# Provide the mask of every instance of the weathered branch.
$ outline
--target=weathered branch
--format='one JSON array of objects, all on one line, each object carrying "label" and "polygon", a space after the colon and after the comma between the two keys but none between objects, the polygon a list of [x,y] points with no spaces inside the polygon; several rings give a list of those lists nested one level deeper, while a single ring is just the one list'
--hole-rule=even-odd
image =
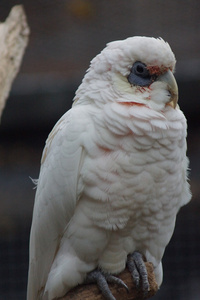
[{"label": "weathered branch", "polygon": [[28,42],[29,28],[26,20],[26,16],[22,6],[18,5],[12,8],[10,13],[4,23],[0,23],[0,118],[7,98],[11,88],[11,86],[16,75],[19,70],[24,52]]},{"label": "weathered branch", "polygon": [[[148,277],[150,285],[150,291],[149,291],[147,296],[145,298],[141,289],[141,288],[137,289],[134,284],[131,276],[130,272],[126,269],[121,273],[119,277],[126,283],[129,289],[129,293],[127,293],[125,289],[122,287],[110,284],[109,286],[111,291],[116,299],[119,300],[140,300],[147,299],[153,296],[154,296],[158,289],[158,286],[156,282],[155,277],[153,270],[153,265],[149,262],[145,262],[146,267],[148,272]],[[64,297],[59,300],[104,300],[104,299],[100,292],[98,288],[95,284],[89,284],[85,285],[81,285],[76,287],[72,290]]]}]

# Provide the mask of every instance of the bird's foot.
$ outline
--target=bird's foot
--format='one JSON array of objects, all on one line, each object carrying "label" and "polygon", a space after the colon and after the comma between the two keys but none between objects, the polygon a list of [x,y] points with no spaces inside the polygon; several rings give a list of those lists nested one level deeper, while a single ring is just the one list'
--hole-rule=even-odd
[{"label": "bird's foot", "polygon": [[127,266],[132,276],[134,282],[137,288],[139,288],[140,285],[141,287],[145,297],[147,295],[149,290],[150,290],[150,287],[148,279],[148,275],[147,271],[143,258],[142,254],[136,251],[132,254],[129,254],[127,258]]},{"label": "bird's foot", "polygon": [[114,276],[110,274],[106,274],[101,271],[97,269],[89,273],[88,273],[86,278],[85,283],[96,283],[102,294],[105,298],[107,300],[116,300],[109,288],[108,283],[113,283],[123,287],[127,290],[127,293],[129,290],[127,286],[121,279]]}]

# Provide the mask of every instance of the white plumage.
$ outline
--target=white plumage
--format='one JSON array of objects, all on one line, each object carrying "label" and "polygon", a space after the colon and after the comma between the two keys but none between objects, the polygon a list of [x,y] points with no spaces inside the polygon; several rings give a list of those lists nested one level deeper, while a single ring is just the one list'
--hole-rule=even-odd
[{"label": "white plumage", "polygon": [[[188,202],[191,197],[187,177],[188,161],[186,155],[186,120],[178,105],[172,105],[173,92],[177,91],[173,73],[175,66],[175,58],[168,44],[161,39],[142,37],[133,37],[125,40],[109,43],[105,49],[92,60],[90,67],[76,93],[74,105],[56,124],[49,136],[43,154],[35,201],[30,243],[30,259],[28,293],[28,300],[45,299],[52,300],[62,296],[73,287],[83,282],[88,272],[98,267],[105,272],[118,273],[125,268],[127,255],[137,250],[146,256],[147,260],[153,263],[158,285],[162,283],[162,256],[174,230],[176,215],[180,207]],[[132,84],[127,79],[134,62],[142,62],[154,80],[147,86]]]}]

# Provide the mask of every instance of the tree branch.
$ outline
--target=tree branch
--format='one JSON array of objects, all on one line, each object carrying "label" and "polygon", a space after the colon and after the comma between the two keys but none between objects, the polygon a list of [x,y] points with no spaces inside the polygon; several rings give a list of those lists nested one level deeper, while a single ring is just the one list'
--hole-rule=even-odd
[{"label": "tree branch", "polygon": [[26,20],[26,16],[22,6],[18,5],[12,8],[10,13],[4,23],[0,23],[0,118],[4,107],[14,79],[19,70],[24,52],[28,42],[29,28]]},{"label": "tree branch", "polygon": [[[149,262],[145,262],[146,267],[148,272],[148,277],[150,285],[150,291],[149,291],[147,296],[145,298],[141,289],[141,288],[137,289],[134,284],[130,272],[126,268],[119,276],[129,288],[129,293],[127,293],[125,289],[122,287],[110,284],[109,286],[112,293],[116,299],[117,300],[140,300],[147,299],[155,295],[158,289],[158,287],[153,270],[153,265]],[[81,285],[76,287],[70,291],[69,291],[65,297],[59,299],[62,300],[105,300],[101,294],[98,288],[95,284],[88,284],[86,285]]]}]

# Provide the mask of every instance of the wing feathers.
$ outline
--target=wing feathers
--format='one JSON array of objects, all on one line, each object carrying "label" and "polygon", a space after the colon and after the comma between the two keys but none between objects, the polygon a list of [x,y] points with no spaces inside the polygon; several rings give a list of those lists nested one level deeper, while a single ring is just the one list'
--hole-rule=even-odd
[{"label": "wing feathers", "polygon": [[74,109],[67,112],[57,123],[48,137],[41,161],[41,167],[36,194],[30,241],[30,261],[28,287],[28,300],[33,300],[40,299],[39,296],[41,289],[44,288],[51,265],[53,261],[61,238],[65,228],[70,220],[73,214],[75,208],[77,196],[77,185],[79,173],[81,168],[80,163],[81,159],[84,155],[84,150],[81,144],[81,135],[84,130],[84,126],[79,118],[78,123],[74,118]]}]

